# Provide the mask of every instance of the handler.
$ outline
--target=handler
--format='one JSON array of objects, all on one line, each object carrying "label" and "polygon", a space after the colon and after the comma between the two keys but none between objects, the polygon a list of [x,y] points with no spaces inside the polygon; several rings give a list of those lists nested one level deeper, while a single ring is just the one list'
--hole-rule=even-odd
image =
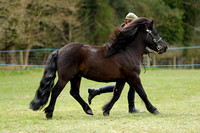
[{"label": "handler", "polygon": [[[107,86],[94,90],[96,89],[88,88],[89,97],[88,95],[88,101],[90,105],[92,100],[96,95],[99,95],[103,93],[112,92],[113,92],[113,90],[115,86],[116,85],[109,85],[111,86]],[[140,111],[135,108],[135,89],[131,86],[130,86],[128,94],[128,99],[129,109],[129,113],[140,113],[145,111]],[[125,18],[125,22],[120,25],[120,29],[122,29],[128,25],[133,21],[137,19],[138,17],[133,13],[128,13],[126,17]]]}]

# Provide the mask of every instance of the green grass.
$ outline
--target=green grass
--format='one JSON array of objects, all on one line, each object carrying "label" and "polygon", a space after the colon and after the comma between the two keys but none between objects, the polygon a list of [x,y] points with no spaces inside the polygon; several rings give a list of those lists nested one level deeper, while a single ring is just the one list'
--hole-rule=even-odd
[{"label": "green grass", "polygon": [[[187,70],[155,69],[150,69],[144,74],[142,71],[141,76],[142,82],[149,99],[155,107],[156,106],[161,113],[157,115],[154,115],[148,112],[140,98],[136,94],[136,105],[137,109],[146,111],[145,113],[133,114],[128,113],[127,95],[128,89],[128,85],[126,85],[119,100],[115,104],[110,113],[109,117],[103,117],[101,107],[108,102],[112,96],[111,93],[102,95],[95,97],[90,106],[93,110],[94,116],[86,115],[79,104],[69,95],[69,88],[70,84],[68,84],[58,98],[55,109],[53,119],[51,120],[47,120],[43,111],[39,111],[35,112],[29,109],[29,103],[33,98],[43,73],[43,69],[32,69],[27,71],[17,70],[0,70],[0,132],[7,132],[11,133],[18,132],[22,133],[31,132],[66,132],[75,132],[82,133],[86,132],[99,133],[105,133],[148,132],[152,133],[159,132],[178,132],[183,133],[200,132],[200,70]],[[110,85],[115,83],[99,83],[83,79],[81,86],[81,95],[86,102],[87,100],[87,87],[93,87],[98,88],[106,85]]]}]

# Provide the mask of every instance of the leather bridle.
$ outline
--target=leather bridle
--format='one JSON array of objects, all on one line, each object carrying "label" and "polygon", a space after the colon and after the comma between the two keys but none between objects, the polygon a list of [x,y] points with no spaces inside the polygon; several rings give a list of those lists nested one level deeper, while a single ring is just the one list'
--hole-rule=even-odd
[{"label": "leather bridle", "polygon": [[152,33],[152,31],[147,28],[146,30],[148,34],[149,33],[152,38],[153,41],[156,45],[157,50],[160,51],[162,48],[162,46],[158,44],[162,39],[160,36],[158,40],[156,38]]}]

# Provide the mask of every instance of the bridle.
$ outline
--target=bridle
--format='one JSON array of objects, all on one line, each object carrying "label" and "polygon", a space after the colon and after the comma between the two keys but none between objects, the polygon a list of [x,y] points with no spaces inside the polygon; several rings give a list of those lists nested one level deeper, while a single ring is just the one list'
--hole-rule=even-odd
[{"label": "bridle", "polygon": [[[162,46],[158,44],[162,39],[160,36],[158,40],[156,40],[156,38],[152,33],[152,31],[147,28],[146,27],[146,32],[149,33],[152,38],[152,40],[156,45],[156,49],[157,47],[158,53],[162,48]],[[146,66],[147,62],[143,59],[142,61],[142,65],[143,65],[145,71],[144,72],[145,74],[146,70]],[[152,65],[152,60],[150,56],[150,53],[147,49],[146,53],[147,52],[146,54],[148,55],[150,61],[150,65]]]},{"label": "bridle", "polygon": [[160,36],[158,40],[157,41],[154,35],[153,36],[152,31],[147,28],[146,30],[148,34],[149,33],[152,38],[153,42],[157,45],[156,47],[159,52],[162,48],[162,46],[158,44],[162,39]]}]

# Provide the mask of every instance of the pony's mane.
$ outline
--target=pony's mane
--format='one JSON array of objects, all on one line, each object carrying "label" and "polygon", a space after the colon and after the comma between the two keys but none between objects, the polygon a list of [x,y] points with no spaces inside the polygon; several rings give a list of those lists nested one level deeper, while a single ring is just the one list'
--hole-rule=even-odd
[{"label": "pony's mane", "polygon": [[148,24],[148,23],[150,20],[146,18],[142,17],[132,22],[127,26],[125,27],[121,30],[119,28],[115,30],[114,34],[111,39],[110,44],[112,44],[108,46],[105,54],[106,57],[110,56],[114,54],[120,50],[121,49],[125,48],[127,44],[128,44],[135,38],[139,25]]}]

